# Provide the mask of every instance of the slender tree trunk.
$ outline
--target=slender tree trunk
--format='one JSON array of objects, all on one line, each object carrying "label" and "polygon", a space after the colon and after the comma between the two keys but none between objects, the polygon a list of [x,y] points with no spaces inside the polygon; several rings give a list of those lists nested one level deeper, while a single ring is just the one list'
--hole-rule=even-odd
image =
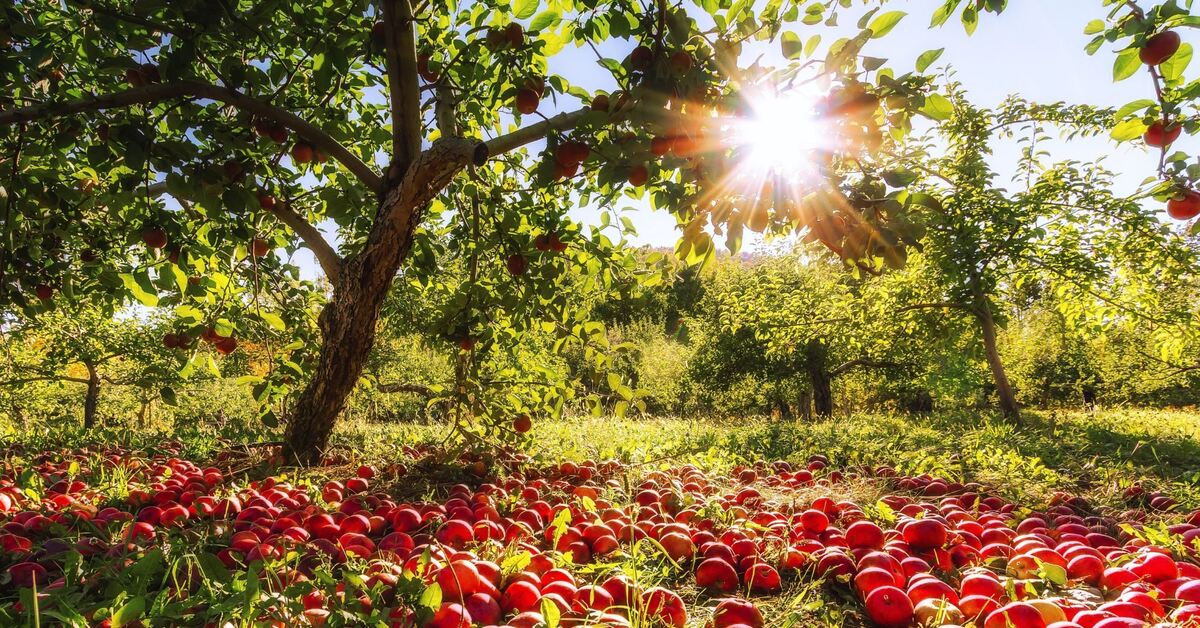
[{"label": "slender tree trunk", "polygon": [[996,326],[989,302],[984,298],[976,298],[976,316],[979,322],[985,350],[986,358],[994,380],[1001,413],[1004,418],[1017,425],[1021,424],[1019,407],[999,353],[996,332]]},{"label": "slender tree trunk", "polygon": [[95,427],[99,393],[100,389],[100,380],[95,365],[87,363],[88,377],[86,397],[85,398],[83,424],[84,429],[89,430]]},{"label": "slender tree trunk", "polygon": [[806,347],[806,366],[809,375],[813,398],[814,410],[818,417],[827,418],[832,416],[834,410],[831,386],[831,378],[827,363],[827,350],[823,343],[816,341],[810,341]]}]

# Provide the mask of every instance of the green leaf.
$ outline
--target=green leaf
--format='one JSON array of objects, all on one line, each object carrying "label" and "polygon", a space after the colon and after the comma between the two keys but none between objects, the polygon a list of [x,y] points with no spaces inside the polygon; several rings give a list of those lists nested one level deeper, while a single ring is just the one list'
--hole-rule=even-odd
[{"label": "green leaf", "polygon": [[1180,80],[1192,59],[1193,53],[1193,47],[1189,44],[1183,43],[1177,52],[1165,62],[1158,67],[1165,80],[1172,83]]},{"label": "green leaf", "polygon": [[973,35],[978,25],[978,11],[974,6],[968,5],[963,11],[961,17],[961,21],[968,36]]},{"label": "green leaf", "polygon": [[926,99],[925,105],[921,108],[921,113],[934,120],[943,121],[949,119],[953,114],[954,109],[952,103],[946,98],[938,94],[930,94]]},{"label": "green leaf", "polygon": [[138,302],[148,307],[156,307],[159,302],[157,294],[147,275],[143,272],[136,275],[122,272],[119,276],[126,288]]},{"label": "green leaf", "polygon": [[561,612],[557,605],[551,600],[547,598],[542,598],[540,610],[545,624],[547,628],[556,628],[560,625],[561,617]]},{"label": "green leaf", "polygon": [[141,618],[145,610],[146,602],[145,598],[141,596],[136,596],[126,603],[112,615],[112,626],[115,628],[131,623]]},{"label": "green leaf", "polygon": [[926,71],[930,65],[940,58],[944,52],[945,48],[940,48],[938,49],[926,51],[919,56],[916,62],[916,70],[918,73],[922,73]]},{"label": "green leaf", "polygon": [[874,18],[871,22],[869,28],[872,32],[872,38],[880,38],[885,36],[892,31],[895,27],[907,14],[902,11],[892,11],[882,14]]},{"label": "green leaf", "polygon": [[1156,101],[1149,99],[1141,99],[1126,104],[1116,111],[1113,117],[1117,120],[1122,120],[1134,112],[1140,111],[1156,105]]},{"label": "green leaf", "polygon": [[422,593],[417,604],[435,610],[441,606],[443,595],[441,588],[437,583],[433,583],[426,588]]},{"label": "green leaf", "polygon": [[782,52],[786,59],[794,59],[802,57],[804,49],[804,42],[797,34],[791,31],[785,31],[781,38],[781,42]]},{"label": "green leaf", "polygon": [[177,406],[178,404],[176,394],[173,388],[169,387],[162,387],[159,392],[160,396],[164,403],[171,406]]},{"label": "green leaf", "polygon": [[945,24],[953,14],[961,0],[946,0],[944,4],[934,11],[931,20],[930,27],[936,27],[941,26]]},{"label": "green leaf", "polygon": [[1134,74],[1141,68],[1142,64],[1139,57],[1139,51],[1135,48],[1131,48],[1123,51],[1118,54],[1114,62],[1113,73],[1114,81],[1118,82],[1128,78]]},{"label": "green leaf", "polygon": [[259,312],[258,317],[274,329],[278,331],[286,331],[286,325],[282,318],[279,315],[272,312]]},{"label": "green leaf", "polygon": [[1105,28],[1105,24],[1103,20],[1095,19],[1087,23],[1083,32],[1086,35],[1093,35],[1102,32]]},{"label": "green leaf", "polygon": [[1129,141],[1140,137],[1144,134],[1148,127],[1141,118],[1134,118],[1117,124],[1112,130],[1110,136],[1116,141],[1120,142]]},{"label": "green leaf", "polygon": [[527,19],[533,16],[537,11],[539,4],[539,0],[516,0],[513,5],[513,13],[515,18],[520,19]]},{"label": "green leaf", "polygon": [[561,20],[561,14],[553,10],[547,10],[538,14],[532,21],[529,27],[530,31],[539,31],[549,27],[557,25]]}]

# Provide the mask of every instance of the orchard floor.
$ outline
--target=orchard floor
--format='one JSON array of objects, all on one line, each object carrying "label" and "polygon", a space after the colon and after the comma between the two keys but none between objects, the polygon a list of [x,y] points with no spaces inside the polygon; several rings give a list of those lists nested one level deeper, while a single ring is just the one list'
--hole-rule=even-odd
[{"label": "orchard floor", "polygon": [[[10,432],[0,443],[0,625],[380,625],[420,625],[439,608],[431,626],[466,626],[455,615],[464,608],[478,619],[499,611],[504,619],[475,625],[526,625],[540,614],[545,625],[726,626],[748,606],[728,603],[714,620],[719,599],[748,598],[756,609],[744,623],[768,626],[868,626],[894,608],[864,595],[882,585],[852,579],[881,557],[860,561],[870,546],[923,559],[896,564],[902,587],[916,601],[942,590],[919,575],[929,571],[967,612],[991,609],[962,588],[972,562],[1008,589],[991,597],[1054,600],[1043,615],[1090,613],[1110,599],[1152,587],[1166,614],[1190,601],[1187,583],[1200,577],[1190,550],[1192,514],[1200,505],[1200,413],[1115,409],[1098,413],[1030,412],[1020,428],[972,412],[926,416],[856,416],[809,423],[760,420],[597,419],[536,422],[522,453],[446,453],[441,426],[402,424],[343,424],[329,465],[310,469],[272,467],[269,447],[241,447],[274,438],[248,432],[151,434],[114,430],[85,435],[60,428]],[[940,515],[947,537],[936,549],[909,538],[910,519]],[[698,587],[698,568],[715,558],[733,568],[733,577]],[[1170,578],[1146,566],[1145,544],[1161,546],[1172,556]],[[1095,555],[1122,574],[1102,574],[1079,554]],[[944,610],[934,625],[951,625],[952,610]],[[1030,568],[1008,554],[1037,556]]]}]

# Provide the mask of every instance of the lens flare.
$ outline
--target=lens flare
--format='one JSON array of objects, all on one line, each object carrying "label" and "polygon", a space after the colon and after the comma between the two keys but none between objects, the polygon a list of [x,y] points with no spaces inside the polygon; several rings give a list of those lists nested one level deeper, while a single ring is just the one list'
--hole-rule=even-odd
[{"label": "lens flare", "polygon": [[819,152],[832,148],[831,137],[817,110],[819,95],[810,91],[797,89],[782,93],[766,93],[749,96],[750,114],[731,123],[730,140],[740,153],[739,176],[753,177],[755,181],[774,177],[797,182],[814,180],[818,172]]}]

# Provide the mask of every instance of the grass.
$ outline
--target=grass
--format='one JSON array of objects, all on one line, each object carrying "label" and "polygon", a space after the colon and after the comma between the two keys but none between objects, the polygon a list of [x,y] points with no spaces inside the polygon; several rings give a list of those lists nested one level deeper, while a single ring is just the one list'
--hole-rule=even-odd
[{"label": "grass", "polygon": [[[1115,409],[1091,413],[1075,411],[1026,412],[1023,427],[1016,427],[991,415],[965,412],[938,413],[929,415],[867,414],[809,422],[779,422],[766,419],[708,420],[669,418],[578,418],[536,423],[529,453],[541,461],[614,459],[661,468],[686,463],[717,472],[754,459],[798,461],[818,452],[829,457],[834,466],[889,464],[906,473],[939,475],[961,481],[977,481],[993,486],[1001,495],[1023,503],[1044,503],[1055,490],[1070,490],[1112,505],[1123,489],[1137,480],[1168,491],[1186,507],[1200,507],[1200,413],[1187,411]],[[445,436],[440,426],[349,423],[340,427],[336,442],[366,459],[387,457],[397,443],[432,443]]]}]

